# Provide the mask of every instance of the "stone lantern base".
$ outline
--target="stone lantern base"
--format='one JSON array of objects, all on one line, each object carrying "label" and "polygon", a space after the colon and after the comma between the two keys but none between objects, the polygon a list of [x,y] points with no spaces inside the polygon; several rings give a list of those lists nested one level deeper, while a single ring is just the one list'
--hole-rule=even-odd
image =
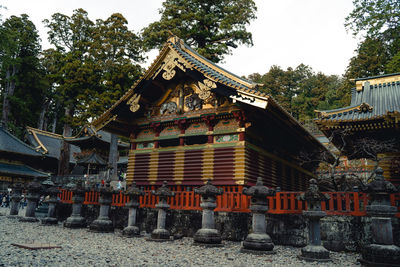
[{"label": "stone lantern base", "polygon": [[7,215],[6,217],[10,219],[18,219],[23,218],[21,216],[17,215]]},{"label": "stone lantern base", "polygon": [[83,217],[79,216],[70,216],[72,217],[68,217],[64,223],[63,226],[67,228],[86,228],[87,224],[86,225],[86,221]]},{"label": "stone lantern base", "polygon": [[362,250],[361,254],[363,258],[358,260],[365,266],[377,267],[379,266],[385,267],[400,266],[400,247],[393,245],[387,245],[372,244],[365,246]]},{"label": "stone lantern base", "polygon": [[329,251],[322,246],[318,245],[308,245],[300,250],[302,254],[298,256],[299,259],[307,261],[314,261],[325,262],[332,261],[332,259],[330,259]]},{"label": "stone lantern base", "polygon": [[241,248],[241,252],[251,253],[258,254],[274,254],[277,252],[273,251],[274,245],[271,239],[268,234],[262,234],[252,233],[247,236],[245,241],[243,241],[243,247]]},{"label": "stone lantern base", "polygon": [[19,221],[24,222],[38,222],[39,220],[35,217],[21,217],[19,220]]},{"label": "stone lantern base", "polygon": [[56,218],[50,217],[46,217],[41,220],[41,224],[48,225],[53,225],[58,224],[58,220]]},{"label": "stone lantern base", "polygon": [[122,232],[122,235],[128,237],[140,236],[140,231],[138,227],[136,226],[128,226],[124,228]]},{"label": "stone lantern base", "polygon": [[113,224],[111,220],[107,219],[98,219],[94,221],[90,225],[89,227],[90,231],[95,232],[99,232],[104,233],[113,232],[114,230]]},{"label": "stone lantern base", "polygon": [[220,234],[218,230],[216,229],[212,229],[202,228],[204,229],[199,229],[194,236],[194,242],[199,244],[212,245],[221,245],[222,239]]},{"label": "stone lantern base", "polygon": [[151,237],[146,240],[149,241],[154,241],[158,242],[171,241],[170,236],[170,232],[168,230],[164,229],[156,229],[151,233]]}]

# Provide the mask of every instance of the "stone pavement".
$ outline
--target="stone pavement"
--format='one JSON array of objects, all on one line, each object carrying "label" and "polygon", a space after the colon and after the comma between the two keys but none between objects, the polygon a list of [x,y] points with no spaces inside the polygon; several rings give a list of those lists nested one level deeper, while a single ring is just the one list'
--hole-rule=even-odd
[{"label": "stone pavement", "polygon": [[[63,228],[61,224],[50,226],[44,226],[37,223],[24,223],[14,219],[10,219],[5,216],[0,216],[0,266],[247,266],[351,266],[360,266],[356,261],[360,256],[356,253],[339,253],[331,252],[332,263],[310,263],[301,261],[296,257],[301,253],[299,248],[283,246],[275,246],[276,255],[256,255],[240,253],[240,242],[223,241],[224,247],[207,248],[199,246],[192,246],[193,238],[186,238],[164,243],[146,242],[145,237],[139,238],[124,238],[118,230],[114,233],[95,233],[89,232],[85,229],[73,229]],[[11,243],[31,243],[33,242],[47,243],[59,245],[60,249],[29,250],[12,246]],[[0,208],[0,214],[8,213],[10,209]],[[22,216],[25,209],[19,212]]]}]

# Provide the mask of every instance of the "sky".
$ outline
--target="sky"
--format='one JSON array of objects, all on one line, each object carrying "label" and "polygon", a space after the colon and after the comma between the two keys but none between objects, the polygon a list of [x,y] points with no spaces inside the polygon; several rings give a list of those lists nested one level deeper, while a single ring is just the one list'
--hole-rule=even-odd
[{"label": "sky", "polygon": [[[219,63],[220,66],[240,76],[247,76],[253,73],[265,74],[275,64],[285,69],[289,67],[294,68],[302,63],[311,66],[315,72],[322,72],[328,75],[340,75],[344,73],[350,59],[354,54],[358,41],[344,27],[345,18],[353,9],[352,0],[255,0],[258,9],[257,14],[257,19],[252,21],[247,30],[253,34],[253,47],[241,46],[232,50],[232,55],[226,56],[224,62]],[[163,0],[67,0],[0,0],[0,5],[5,6],[8,10],[1,10],[4,19],[12,15],[27,14],[36,26],[42,39],[42,47],[46,49],[52,47],[47,40],[47,30],[42,22],[45,19],[49,19],[56,12],[71,16],[74,9],[81,8],[87,11],[90,19],[94,21],[99,18],[104,20],[114,13],[121,13],[129,22],[128,28],[136,33],[149,24],[160,19],[159,9]],[[159,51],[150,51],[144,67],[147,67],[154,60]]]}]

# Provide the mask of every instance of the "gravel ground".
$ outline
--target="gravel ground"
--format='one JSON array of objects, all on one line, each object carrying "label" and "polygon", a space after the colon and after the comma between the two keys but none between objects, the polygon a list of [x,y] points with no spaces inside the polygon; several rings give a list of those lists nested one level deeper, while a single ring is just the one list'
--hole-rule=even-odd
[{"label": "gravel ground", "polygon": [[[300,248],[281,246],[275,246],[276,255],[256,255],[239,253],[240,243],[224,241],[224,247],[208,248],[192,245],[193,239],[185,238],[171,242],[158,243],[145,241],[145,238],[128,238],[122,237],[119,231],[112,233],[95,233],[89,232],[85,229],[71,229],[63,228],[61,224],[53,226],[43,226],[38,223],[24,223],[14,219],[10,219],[5,216],[0,216],[0,266],[140,266],[278,266],[361,266],[357,263],[358,253],[339,253],[331,252],[332,263],[310,263],[298,260],[296,256],[300,254]],[[30,250],[16,247],[10,244],[15,243],[32,243],[33,241],[37,242],[57,244],[63,248],[55,249]],[[0,208],[0,213],[4,214],[8,213],[8,209]]]}]

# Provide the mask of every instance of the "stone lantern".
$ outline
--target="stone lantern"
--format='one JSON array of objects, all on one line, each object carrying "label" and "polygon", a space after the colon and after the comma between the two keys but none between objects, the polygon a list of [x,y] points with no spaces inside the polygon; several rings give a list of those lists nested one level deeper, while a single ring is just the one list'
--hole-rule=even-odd
[{"label": "stone lantern", "polygon": [[329,251],[321,245],[320,228],[320,219],[326,216],[326,212],[321,210],[321,201],[324,201],[330,199],[329,195],[321,193],[318,186],[316,179],[310,179],[309,183],[309,187],[305,193],[301,194],[298,198],[300,200],[306,201],[307,205],[307,210],[303,211],[303,216],[309,219],[309,244],[301,250],[302,254],[298,256],[300,259],[308,261],[318,261],[322,262],[331,261]]},{"label": "stone lantern", "polygon": [[133,182],[128,189],[124,194],[129,197],[129,202],[128,202],[124,205],[129,208],[128,226],[123,229],[122,234],[129,237],[135,236],[139,236],[140,234],[139,227],[135,226],[136,222],[137,210],[139,206],[139,197],[143,195],[144,195],[144,191],[141,190],[137,187],[135,182]]},{"label": "stone lantern", "polygon": [[56,206],[59,201],[57,197],[58,197],[59,190],[58,188],[50,178],[49,179],[43,182],[42,185],[46,187],[45,191],[49,198],[49,199],[45,201],[49,204],[47,217],[41,220],[42,225],[43,224],[57,224],[58,222],[57,218],[56,217]]},{"label": "stone lantern", "polygon": [[169,241],[170,239],[170,233],[167,229],[166,231],[165,227],[167,211],[169,209],[170,205],[167,204],[168,197],[170,197],[174,196],[174,193],[170,191],[167,185],[167,181],[164,181],[162,186],[158,189],[156,191],[152,191],[152,195],[153,194],[159,197],[159,201],[157,205],[156,203],[156,208],[158,208],[157,228],[151,233],[151,238],[147,239],[149,241],[158,241],[160,242],[165,241]]},{"label": "stone lantern", "polygon": [[201,195],[201,202],[200,206],[203,208],[202,219],[202,228],[198,230],[194,236],[194,241],[199,244],[214,245],[221,245],[222,238],[219,232],[215,227],[214,214],[214,210],[216,207],[216,199],[217,195],[221,195],[223,192],[223,190],[216,187],[211,184],[211,180],[208,180],[206,185],[195,189],[194,192]]},{"label": "stone lantern", "polygon": [[37,222],[38,220],[35,215],[35,211],[40,198],[40,195],[42,191],[42,186],[38,181],[36,177],[33,181],[28,184],[27,189],[27,197],[26,195],[27,201],[27,206],[26,210],[25,217],[20,218],[20,221],[27,222]]},{"label": "stone lantern", "polygon": [[18,217],[19,212],[20,202],[22,198],[22,190],[23,188],[21,183],[14,183],[12,186],[12,191],[10,209],[10,213],[7,217],[11,218],[15,218]]},{"label": "stone lantern", "polygon": [[394,245],[393,240],[392,220],[398,209],[390,204],[390,194],[398,191],[391,182],[384,180],[383,171],[380,167],[375,170],[376,175],[374,180],[363,188],[363,192],[369,193],[370,197],[369,205],[366,208],[367,215],[371,217],[371,223],[373,243],[364,247],[361,253],[363,257],[359,261],[365,265],[370,266],[399,266],[400,260],[400,248]]},{"label": "stone lantern", "polygon": [[274,245],[270,237],[266,232],[266,225],[265,214],[268,209],[268,201],[267,196],[275,196],[275,190],[269,188],[263,185],[261,176],[257,181],[255,186],[253,186],[247,189],[243,189],[243,194],[246,195],[251,196],[251,204],[250,209],[252,212],[252,232],[246,238],[242,245],[241,252],[246,252],[258,254],[270,254],[277,253],[273,251]]},{"label": "stone lantern", "polygon": [[68,184],[66,188],[73,192],[72,199],[72,212],[71,216],[67,218],[63,225],[68,228],[85,228],[86,226],[86,222],[85,218],[83,218],[81,214],[82,206],[83,202],[84,202],[86,190],[83,188],[82,183],[78,181],[76,184],[72,183]]},{"label": "stone lantern", "polygon": [[98,232],[113,232],[114,230],[113,222],[110,220],[109,216],[109,212],[112,201],[112,198],[114,191],[110,185],[110,180],[108,179],[105,184],[101,187],[100,187],[98,191],[100,194],[99,202],[100,206],[100,209],[98,218],[90,224],[89,228],[91,231]]}]

